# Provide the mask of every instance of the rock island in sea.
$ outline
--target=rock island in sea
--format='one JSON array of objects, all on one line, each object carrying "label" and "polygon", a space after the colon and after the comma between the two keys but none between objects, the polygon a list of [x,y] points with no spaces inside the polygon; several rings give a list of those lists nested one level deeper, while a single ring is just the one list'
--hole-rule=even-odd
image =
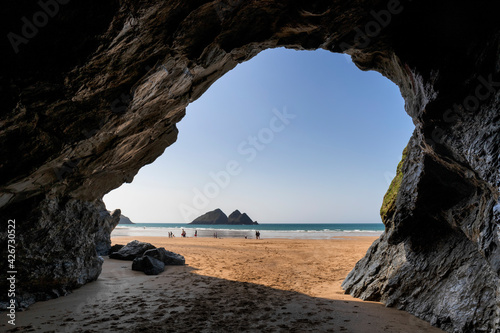
[{"label": "rock island in sea", "polygon": [[192,221],[190,224],[205,225],[258,225],[257,222],[252,220],[246,213],[242,213],[238,210],[236,210],[229,215],[229,217],[220,209],[215,209],[215,210],[208,212]]}]

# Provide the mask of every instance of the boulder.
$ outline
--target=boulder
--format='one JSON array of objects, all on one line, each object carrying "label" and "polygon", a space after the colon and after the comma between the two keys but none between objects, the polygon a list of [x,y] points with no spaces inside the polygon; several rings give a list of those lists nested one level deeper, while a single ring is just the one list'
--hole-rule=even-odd
[{"label": "boulder", "polygon": [[143,271],[147,275],[157,275],[164,271],[166,265],[161,261],[153,257],[145,255],[141,257],[134,259],[132,265],[132,270]]},{"label": "boulder", "polygon": [[146,251],[151,249],[155,249],[155,246],[149,243],[142,242],[135,240],[122,247],[119,251],[110,254],[109,257],[113,259],[126,260],[134,260],[134,259],[142,256]]},{"label": "boulder", "polygon": [[148,256],[152,257],[161,261],[166,265],[184,265],[185,263],[185,259],[182,255],[172,252],[166,250],[162,247],[163,248],[159,248],[148,250],[144,253],[144,256]]},{"label": "boulder", "polygon": [[114,246],[113,244],[109,250],[109,254],[111,254],[115,252],[117,252],[126,245],[120,244],[115,244]]}]

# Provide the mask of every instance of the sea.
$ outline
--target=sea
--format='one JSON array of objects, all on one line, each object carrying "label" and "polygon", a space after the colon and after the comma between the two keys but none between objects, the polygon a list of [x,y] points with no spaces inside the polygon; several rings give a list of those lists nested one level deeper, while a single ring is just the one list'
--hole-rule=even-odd
[{"label": "sea", "polygon": [[196,231],[197,237],[240,238],[255,238],[255,234],[258,230],[262,239],[268,238],[295,239],[332,239],[349,236],[378,236],[382,234],[385,226],[381,223],[263,223],[256,225],[195,225],[179,223],[136,223],[132,224],[121,224],[116,227],[111,234],[111,237],[130,236],[145,236],[168,237],[170,231],[176,237],[181,237],[182,230],[185,230],[187,237],[194,237]]}]

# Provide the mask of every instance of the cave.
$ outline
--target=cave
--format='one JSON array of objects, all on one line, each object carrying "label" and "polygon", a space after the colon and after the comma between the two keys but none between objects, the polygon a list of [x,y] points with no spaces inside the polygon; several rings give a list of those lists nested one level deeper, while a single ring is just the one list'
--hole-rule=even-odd
[{"label": "cave", "polygon": [[[76,2],[51,0],[35,2],[24,1],[2,4],[2,58],[5,64],[0,79],[1,119],[0,208],[2,240],[7,243],[7,225],[15,220],[18,272],[24,283],[16,294],[19,307],[61,295],[98,278],[102,262],[95,249],[108,245],[110,231],[117,222],[119,212],[109,215],[101,199],[106,193],[131,180],[141,167],[152,162],[178,138],[176,124],[184,117],[186,105],[200,97],[220,76],[267,48],[284,47],[299,50],[323,50],[348,54],[361,70],[376,70],[399,86],[406,108],[416,127],[390,188],[383,219],[385,231],[345,280],[343,286],[350,295],[403,309],[449,332],[498,332],[500,325],[500,116],[499,111],[500,97],[500,27],[493,2],[413,1],[245,1],[239,0],[138,2],[126,0]],[[2,272],[9,271],[5,259],[1,266]],[[7,258],[7,245],[2,247],[3,258]],[[157,84],[151,90],[151,79]]]}]

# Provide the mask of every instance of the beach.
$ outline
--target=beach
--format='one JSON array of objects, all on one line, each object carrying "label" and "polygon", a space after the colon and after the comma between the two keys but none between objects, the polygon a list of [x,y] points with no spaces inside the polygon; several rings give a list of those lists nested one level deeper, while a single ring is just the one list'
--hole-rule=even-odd
[{"label": "beach", "polygon": [[364,302],[344,294],[340,286],[346,275],[363,256],[376,237],[345,237],[333,239],[238,239],[141,237],[113,237],[113,244],[125,244],[134,239],[150,243],[185,256],[186,266],[168,266],[163,274],[151,276],[131,270],[131,262],[115,260],[106,258],[101,275],[98,280],[76,290],[69,296],[34,304],[26,311],[18,313],[16,331],[55,332],[285,332],[443,332],[408,313],[373,302]]}]

